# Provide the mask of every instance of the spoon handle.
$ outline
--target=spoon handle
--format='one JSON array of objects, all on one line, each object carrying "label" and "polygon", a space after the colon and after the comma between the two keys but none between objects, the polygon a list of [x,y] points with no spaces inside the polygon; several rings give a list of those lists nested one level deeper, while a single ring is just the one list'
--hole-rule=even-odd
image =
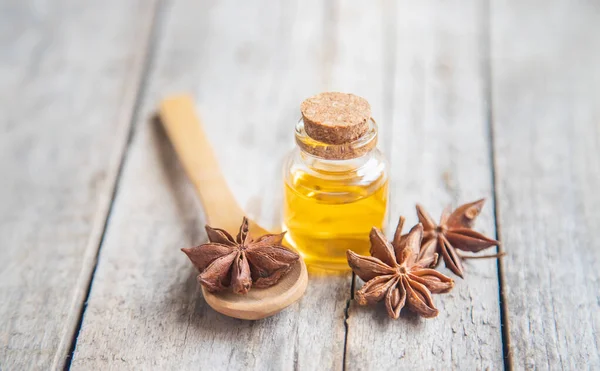
[{"label": "spoon handle", "polygon": [[[244,213],[231,192],[219,167],[217,160],[202,124],[195,110],[193,99],[187,95],[177,95],[165,99],[161,102],[159,112],[162,123],[173,146],[189,178],[192,182],[203,205],[207,219],[210,225],[227,230],[231,233],[235,233],[240,226]],[[250,232],[255,235],[261,235],[268,232],[250,220]]]},{"label": "spoon handle", "polygon": [[[162,123],[185,170],[193,184],[204,206],[208,221],[214,226],[235,233],[241,223],[244,212],[236,201],[228,187],[202,125],[195,111],[193,101],[188,95],[169,97],[161,102],[159,112]],[[300,299],[306,290],[308,279],[306,267],[301,258],[286,275],[275,285],[268,288],[252,290],[246,295],[237,295],[230,292],[212,293],[202,286],[203,296],[207,303],[218,312],[236,318],[254,320],[264,318],[275,314]],[[269,233],[249,219],[250,233],[256,237]]]}]

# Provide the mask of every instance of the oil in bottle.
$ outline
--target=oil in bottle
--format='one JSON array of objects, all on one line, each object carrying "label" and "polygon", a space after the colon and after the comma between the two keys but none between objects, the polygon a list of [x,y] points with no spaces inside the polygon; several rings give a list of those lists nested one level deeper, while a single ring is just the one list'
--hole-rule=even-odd
[{"label": "oil in bottle", "polygon": [[290,155],[285,165],[283,227],[287,231],[286,240],[300,252],[309,266],[331,270],[349,270],[346,260],[346,249],[362,255],[369,255],[369,233],[372,227],[383,228],[386,222],[388,199],[388,178],[386,162],[381,153],[376,147],[377,137],[377,126],[370,116],[370,107],[364,99],[350,94],[334,93],[323,93],[304,101],[301,107],[303,118],[296,126],[296,142],[299,146]]}]

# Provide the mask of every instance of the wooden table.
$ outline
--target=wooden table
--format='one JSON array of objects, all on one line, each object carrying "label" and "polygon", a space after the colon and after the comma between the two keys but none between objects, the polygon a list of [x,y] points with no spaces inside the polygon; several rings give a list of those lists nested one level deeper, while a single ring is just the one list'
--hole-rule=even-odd
[{"label": "wooden table", "polygon": [[[36,1],[5,0],[0,5],[0,370],[206,369],[311,370],[463,369],[600,369],[600,244],[597,239],[600,217],[600,6],[594,1],[523,0],[415,1],[219,1],[172,0]],[[299,116],[299,103],[309,95],[328,90],[351,92],[367,97],[381,126],[381,147],[392,164],[392,224],[401,213],[415,223],[414,203],[421,202],[437,216],[443,207],[485,197],[489,200],[476,228],[501,240],[508,257],[502,260],[469,261],[466,275],[450,294],[434,297],[441,314],[434,320],[421,320],[408,314],[392,322],[381,307],[358,307],[351,299],[353,276],[312,276],[304,299],[274,317],[254,322],[223,317],[205,304],[195,279],[196,272],[179,248],[204,242],[202,209],[154,115],[160,99],[172,93],[193,93],[230,186],[249,215],[271,225],[279,219],[281,196],[280,160],[292,144],[292,128]]]}]

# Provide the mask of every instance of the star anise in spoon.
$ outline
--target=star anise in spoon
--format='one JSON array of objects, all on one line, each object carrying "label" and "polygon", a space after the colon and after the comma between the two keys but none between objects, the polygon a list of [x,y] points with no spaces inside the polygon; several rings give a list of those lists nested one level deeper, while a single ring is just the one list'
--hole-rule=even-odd
[{"label": "star anise in spoon", "polygon": [[198,280],[209,292],[218,292],[231,288],[236,294],[246,294],[251,287],[262,288],[273,286],[290,270],[299,258],[298,254],[282,246],[282,241],[285,233],[264,235],[255,240],[248,234],[248,221],[245,217],[235,240],[226,230],[206,226],[209,242],[195,247],[182,249],[200,272]]},{"label": "star anise in spoon", "polygon": [[[452,213],[448,207],[444,210],[441,216],[440,223],[436,224],[429,214],[425,211],[421,205],[416,206],[418,217],[424,228],[424,236],[421,251],[426,254],[430,254],[436,252],[441,255],[447,268],[463,279],[464,271],[462,264],[462,259],[471,258],[460,254],[455,250],[467,251],[476,253],[487,248],[498,245],[500,242],[489,238],[471,229],[484,204],[485,200],[481,199],[474,202],[465,204],[459,207]],[[484,257],[499,257],[501,254],[490,255]]]},{"label": "star anise in spoon", "polygon": [[348,263],[356,275],[366,282],[356,293],[356,299],[360,306],[384,300],[388,314],[391,318],[398,319],[401,309],[405,306],[422,317],[428,318],[437,316],[438,312],[433,303],[431,294],[448,292],[454,285],[453,280],[439,272],[428,268],[437,258],[435,253],[419,251],[423,234],[423,225],[417,224],[405,237],[400,234],[405,219],[401,216],[393,243],[389,243],[381,231],[374,227],[370,233],[371,249],[371,257],[361,256],[349,250],[347,252]]}]

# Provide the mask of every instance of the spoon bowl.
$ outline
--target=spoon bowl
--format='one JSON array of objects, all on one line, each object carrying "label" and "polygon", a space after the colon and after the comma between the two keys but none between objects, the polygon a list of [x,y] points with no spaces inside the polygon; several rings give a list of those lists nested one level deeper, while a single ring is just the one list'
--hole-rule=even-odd
[{"label": "spoon bowl", "polygon": [[249,320],[257,320],[274,315],[295,302],[303,296],[308,282],[307,270],[303,260],[299,259],[291,270],[275,285],[268,288],[260,289],[251,289],[247,294],[243,295],[236,294],[230,291],[216,293],[211,293],[202,285],[202,290],[205,300],[212,308],[221,313],[231,317]]}]

